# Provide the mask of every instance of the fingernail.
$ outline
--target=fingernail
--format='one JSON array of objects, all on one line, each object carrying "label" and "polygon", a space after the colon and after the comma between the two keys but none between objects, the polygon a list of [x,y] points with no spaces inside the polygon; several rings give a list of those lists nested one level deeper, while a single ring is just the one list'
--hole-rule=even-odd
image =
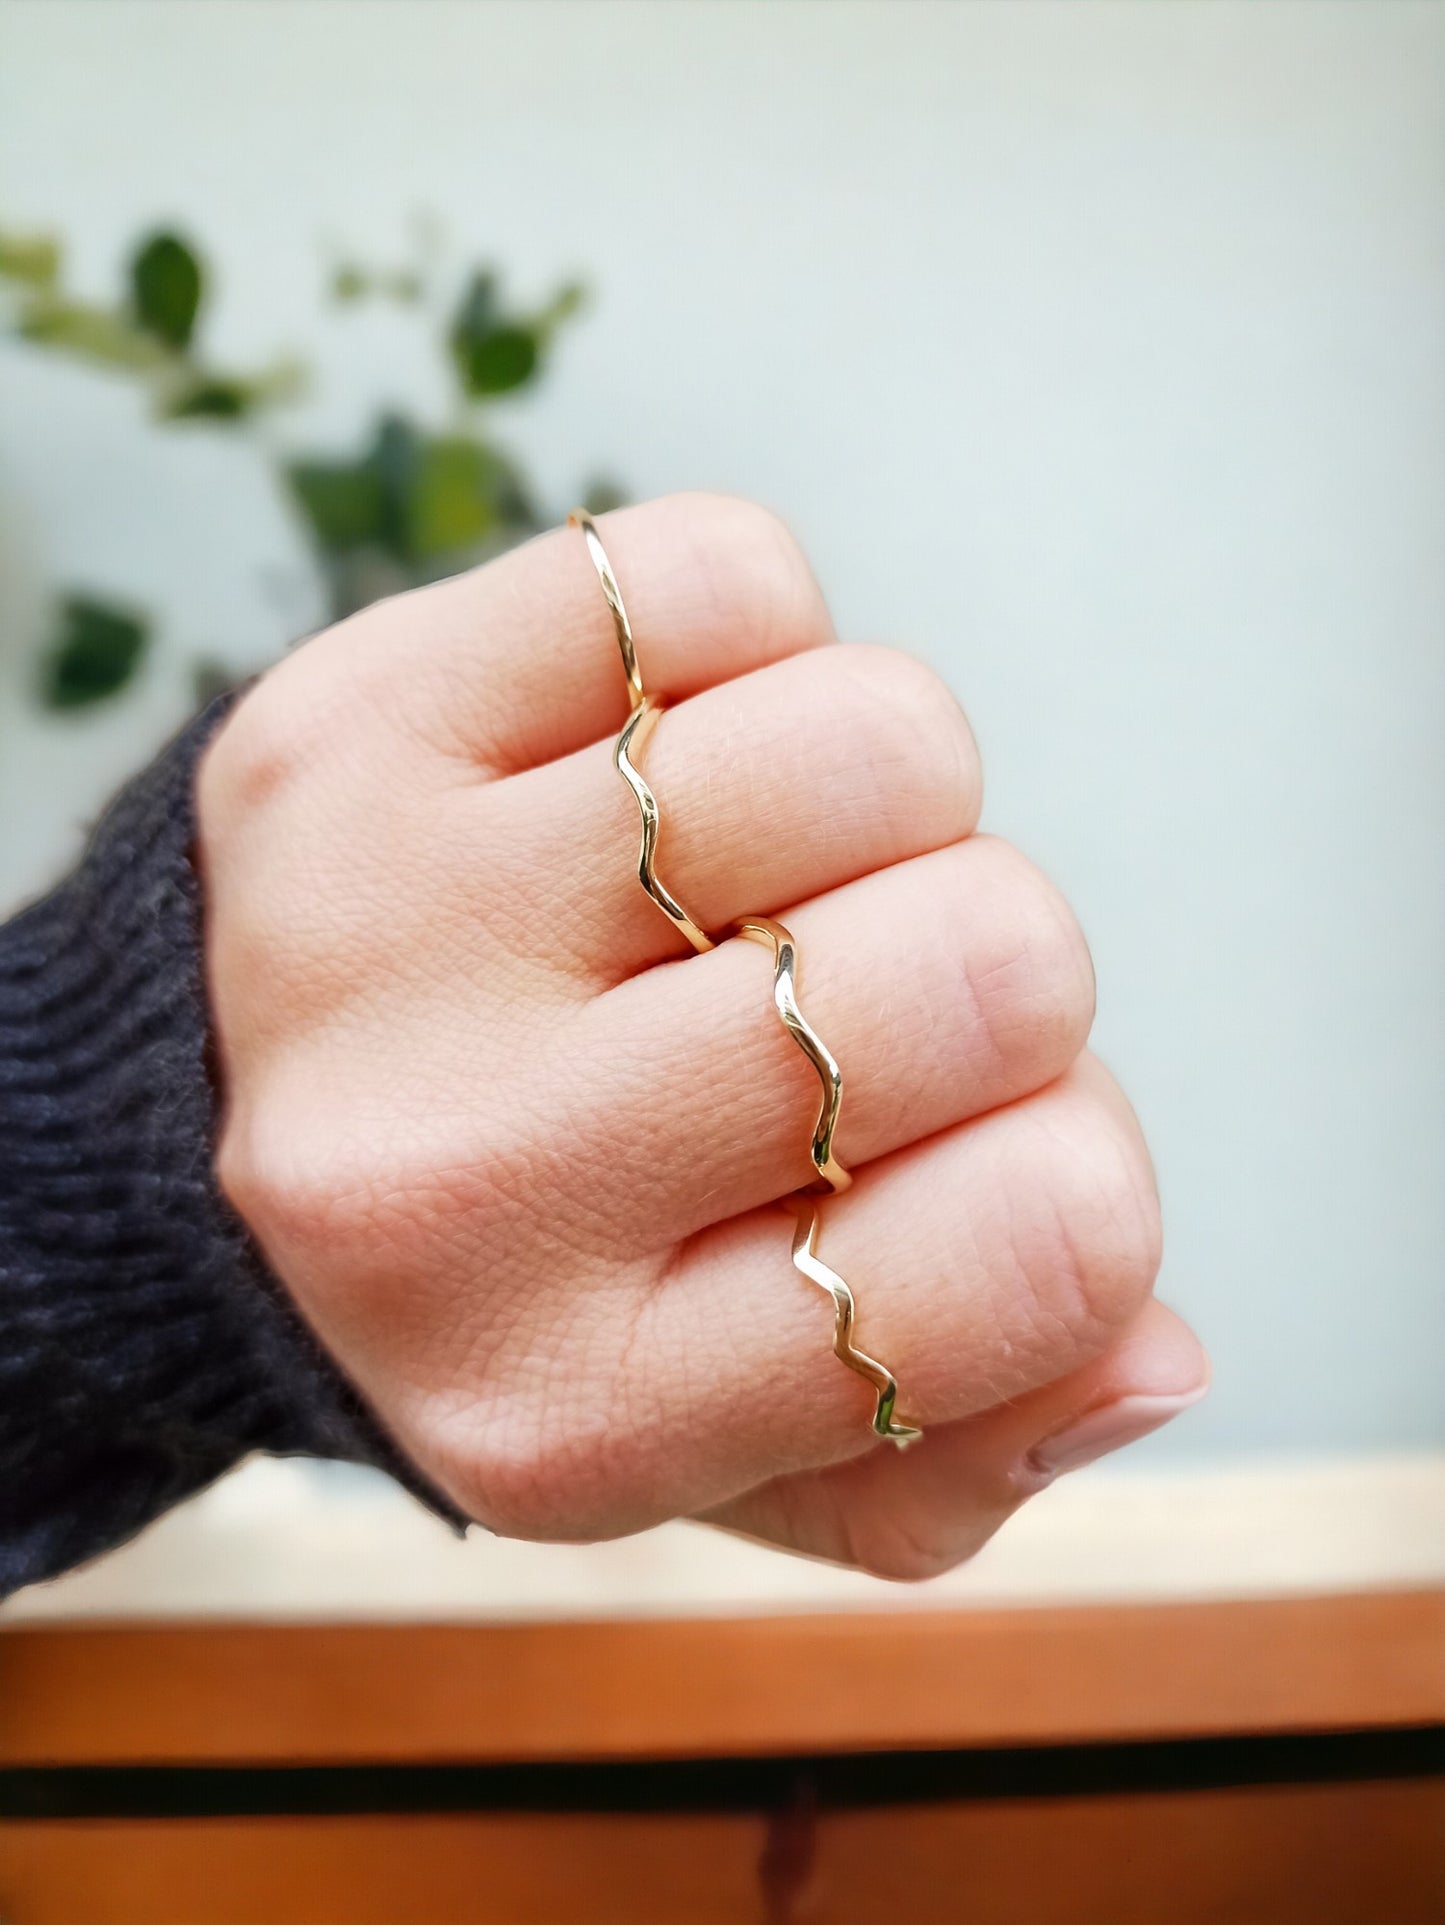
[{"label": "fingernail", "polygon": [[1027,1465],[1033,1472],[1050,1478],[1079,1469],[1152,1433],[1203,1398],[1208,1388],[1207,1383],[1184,1393],[1130,1395],[1088,1412],[1029,1451]]}]

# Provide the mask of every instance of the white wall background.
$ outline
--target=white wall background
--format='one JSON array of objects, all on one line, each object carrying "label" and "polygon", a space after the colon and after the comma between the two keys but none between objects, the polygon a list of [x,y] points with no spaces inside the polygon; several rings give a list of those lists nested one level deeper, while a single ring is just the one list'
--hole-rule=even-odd
[{"label": "white wall background", "polygon": [[[540,400],[502,418],[559,503],[600,466],[642,495],[698,484],[756,494],[786,513],[812,552],[844,633],[906,642],[942,668],[974,716],[992,781],[987,820],[1049,866],[1077,903],[1100,965],[1099,1046],[1135,1094],[1160,1163],[1171,1240],[1162,1290],[1197,1322],[1217,1357],[1215,1396],[1152,1453],[1424,1446],[1445,1442],[1445,753],[1445,9],[1380,0],[1315,4],[847,4],[698,0],[621,4],[5,0],[0,6],[0,221],[66,230],[82,282],[101,292],[138,228],[164,217],[194,228],[224,270],[214,346],[237,360],[299,347],[328,370],[293,431],[347,441],[384,396],[435,403],[434,357],[397,316],[325,317],[317,297],[326,242],[387,250],[419,207],[440,215],[460,254],[495,254],[524,296],[578,270],[598,292]],[[182,644],[263,659],[315,614],[304,555],[251,453],[209,430],[148,437],[126,393],[1,352],[0,891],[12,898],[43,879],[103,791],[182,710]],[[24,715],[20,689],[44,581],[84,575],[162,606],[169,644],[139,699],[111,718],[61,728]]]}]

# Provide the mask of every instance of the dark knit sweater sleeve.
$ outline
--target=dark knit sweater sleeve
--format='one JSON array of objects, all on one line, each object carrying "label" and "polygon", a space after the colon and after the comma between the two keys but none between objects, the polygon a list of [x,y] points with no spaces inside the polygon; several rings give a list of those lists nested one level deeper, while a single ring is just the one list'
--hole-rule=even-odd
[{"label": "dark knit sweater sleeve", "polygon": [[211,1166],[215,1122],[196,883],[192,862],[194,765],[218,714],[211,710],[123,793],[99,826],[79,867],[55,892],[0,929],[0,1595],[59,1572],[121,1542],[253,1451],[309,1454],[383,1466],[457,1522],[456,1514],[426,1491],[308,1330],[218,1191]]}]

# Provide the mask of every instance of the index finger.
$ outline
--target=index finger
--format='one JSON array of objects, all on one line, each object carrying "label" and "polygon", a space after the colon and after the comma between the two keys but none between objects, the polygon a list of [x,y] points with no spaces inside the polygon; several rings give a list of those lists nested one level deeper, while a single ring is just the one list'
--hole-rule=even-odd
[{"label": "index finger", "polygon": [[[372,608],[347,624],[347,643],[393,652],[399,634],[406,633],[415,674],[407,699],[429,705],[436,725],[491,772],[501,776],[550,761],[615,733],[627,717],[631,697],[608,603],[581,532],[561,527],[487,565]],[[654,699],[676,700],[834,638],[825,602],[797,542],[771,512],[724,495],[685,494],[606,513],[596,526],[625,599],[644,685]]]}]

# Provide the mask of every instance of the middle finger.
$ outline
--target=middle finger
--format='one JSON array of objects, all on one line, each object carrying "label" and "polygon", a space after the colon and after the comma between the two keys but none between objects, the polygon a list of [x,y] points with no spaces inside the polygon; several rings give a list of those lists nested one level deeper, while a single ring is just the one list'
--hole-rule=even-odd
[{"label": "middle finger", "polygon": [[[981,777],[976,746],[961,708],[938,676],[914,659],[891,649],[853,645],[808,651],[713,688],[662,713],[634,760],[660,806],[657,875],[698,925],[714,934],[744,915],[764,914],[969,835],[979,816]],[[636,874],[641,822],[637,804],[613,766],[611,740],[473,792],[468,804],[481,819],[461,844],[488,848],[487,932],[529,960],[545,960],[556,915],[565,917],[568,937],[563,961],[569,980],[603,990],[656,963],[691,953],[686,941],[643,891]],[[475,866],[468,862],[457,886],[475,902]]]},{"label": "middle finger", "polygon": [[[786,913],[799,947],[799,1006],[842,1067],[844,1096],[834,1149],[845,1165],[858,1166],[1041,1088],[1067,1069],[1084,1047],[1093,1014],[1093,975],[1087,948],[1068,907],[1038,870],[1009,845],[992,837],[978,836],[868,876]],[[817,1073],[784,1030],[772,1002],[771,957],[755,944],[734,938],[715,951],[631,980],[595,1000],[565,1036],[570,1061],[588,1060],[598,1072],[558,1148],[570,1167],[605,1171],[605,1185],[577,1200],[615,1248],[656,1249],[793,1191],[814,1177],[808,1151],[821,1097]]]}]

